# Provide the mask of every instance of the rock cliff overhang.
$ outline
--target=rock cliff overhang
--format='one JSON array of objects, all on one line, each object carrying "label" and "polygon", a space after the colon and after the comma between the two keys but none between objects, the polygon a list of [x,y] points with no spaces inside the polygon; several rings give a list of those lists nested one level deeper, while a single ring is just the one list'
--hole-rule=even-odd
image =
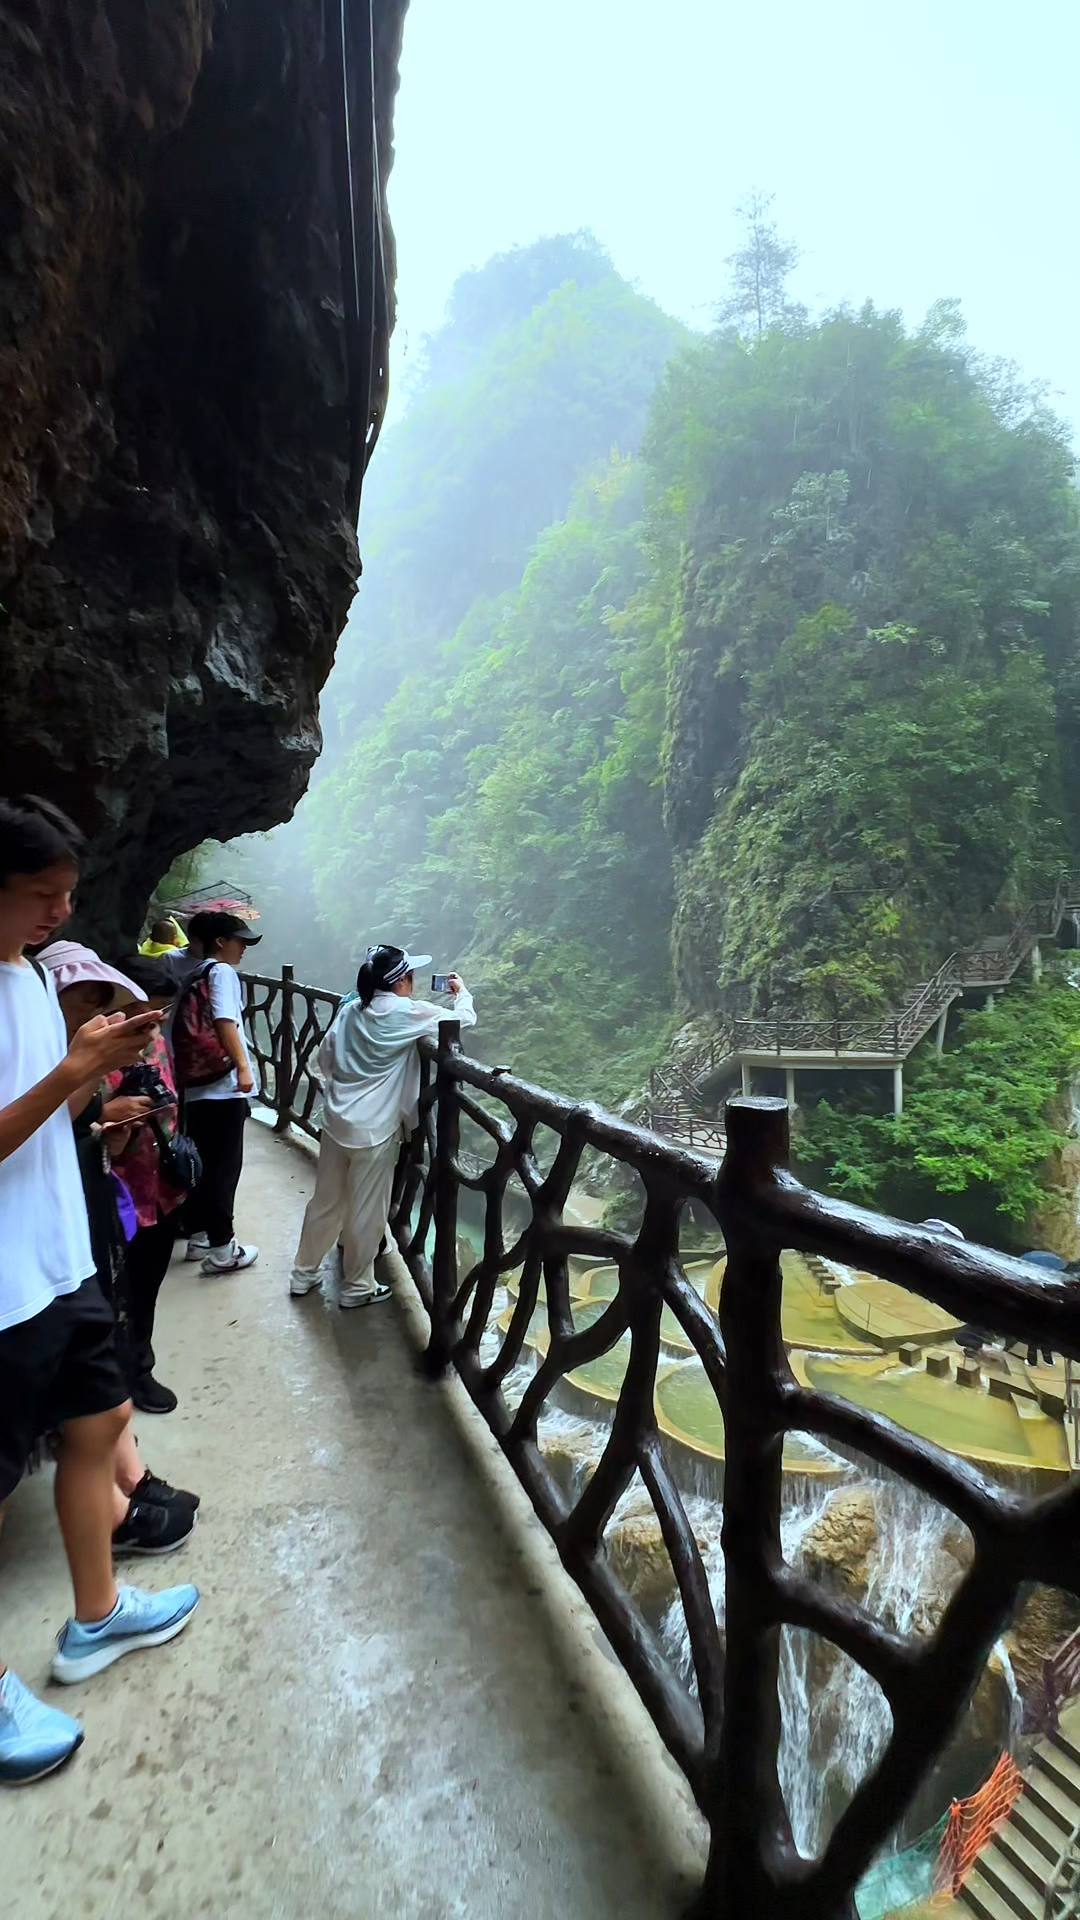
[{"label": "rock cliff overhang", "polygon": [[[318,701],[359,573],[355,526],[360,477],[383,407],[394,266],[384,198],[405,0],[14,0],[0,10],[0,727],[4,787],[41,791],[65,806],[91,836],[81,926],[103,942],[132,934],[152,886],[174,857],[203,839],[269,826],[292,812],[319,748]],[[348,72],[350,146],[344,144],[342,72]]]}]

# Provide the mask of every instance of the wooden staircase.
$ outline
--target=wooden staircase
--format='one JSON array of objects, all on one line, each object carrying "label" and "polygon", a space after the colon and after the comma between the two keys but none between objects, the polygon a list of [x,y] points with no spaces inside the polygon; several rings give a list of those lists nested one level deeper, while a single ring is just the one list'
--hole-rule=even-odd
[{"label": "wooden staircase", "polygon": [[716,1085],[724,1074],[743,1065],[788,1064],[804,1066],[845,1061],[853,1067],[901,1064],[959,996],[974,990],[995,991],[1007,986],[1040,940],[1056,938],[1067,915],[1080,913],[1080,875],[1061,880],[1053,899],[1033,903],[1008,934],[987,936],[981,944],[953,953],[930,979],[916,985],[893,1015],[857,1019],[749,1018],[728,1019],[696,1052],[654,1069],[640,1114],[641,1122],[679,1144],[710,1153],[724,1153],[724,1135],[716,1114]]},{"label": "wooden staircase", "polygon": [[711,1115],[696,1083],[677,1066],[669,1065],[654,1071],[651,1077],[649,1098],[642,1114],[643,1123],[673,1142],[690,1150],[722,1157],[726,1150],[726,1139],[722,1123],[715,1115]]},{"label": "wooden staircase", "polygon": [[1043,1920],[1048,1913],[1061,1916],[1079,1909],[1053,1902],[1053,1889],[1060,1883],[1062,1862],[1076,1846],[1080,1820],[1080,1702],[1064,1710],[1060,1730],[1039,1743],[1030,1766],[1025,1771],[1025,1789],[1007,1819],[980,1854],[957,1897],[957,1910],[981,1916],[981,1920]]}]

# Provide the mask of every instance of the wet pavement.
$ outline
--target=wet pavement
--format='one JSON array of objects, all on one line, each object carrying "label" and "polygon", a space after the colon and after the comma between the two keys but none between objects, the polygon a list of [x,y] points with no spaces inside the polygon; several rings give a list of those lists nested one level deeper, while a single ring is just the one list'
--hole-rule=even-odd
[{"label": "wet pavement", "polygon": [[[306,1158],[253,1124],[238,1227],[264,1249],[256,1268],[218,1280],[176,1263],[161,1298],[158,1374],[181,1395],[175,1415],[138,1420],[143,1454],[156,1471],[203,1494],[201,1519],[190,1545],[170,1558],[122,1562],[121,1577],[156,1589],[190,1577],[203,1588],[203,1605],[188,1632],[169,1647],[132,1656],[89,1683],[47,1694],[85,1722],[86,1743],[69,1768],[46,1783],[0,1795],[0,1880],[4,1909],[25,1920],[186,1919],[332,1920],[666,1920],[686,1904],[669,1859],[649,1851],[619,1767],[594,1742],[579,1687],[560,1663],[540,1604],[439,1391],[418,1379],[397,1305],[343,1315],[315,1296],[290,1302],[286,1279],[312,1172]],[[46,1471],[20,1488],[0,1539],[0,1647],[25,1682],[43,1691],[53,1636],[70,1604]]]}]

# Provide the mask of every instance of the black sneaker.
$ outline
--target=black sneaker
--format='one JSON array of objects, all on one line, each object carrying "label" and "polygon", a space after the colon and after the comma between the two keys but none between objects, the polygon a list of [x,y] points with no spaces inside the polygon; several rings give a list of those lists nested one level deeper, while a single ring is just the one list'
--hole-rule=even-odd
[{"label": "black sneaker", "polygon": [[138,1410],[151,1414],[167,1414],[176,1409],[178,1402],[176,1394],[170,1389],[160,1383],[150,1374],[145,1374],[133,1385],[131,1397],[134,1405]]},{"label": "black sneaker", "polygon": [[131,1498],[161,1506],[174,1507],[193,1513],[200,1507],[200,1496],[188,1491],[174,1488],[166,1481],[157,1477],[148,1468],[132,1493]]},{"label": "black sneaker", "polygon": [[167,1554],[181,1547],[190,1536],[196,1524],[195,1512],[132,1499],[127,1517],[111,1536],[114,1554],[153,1556]]}]

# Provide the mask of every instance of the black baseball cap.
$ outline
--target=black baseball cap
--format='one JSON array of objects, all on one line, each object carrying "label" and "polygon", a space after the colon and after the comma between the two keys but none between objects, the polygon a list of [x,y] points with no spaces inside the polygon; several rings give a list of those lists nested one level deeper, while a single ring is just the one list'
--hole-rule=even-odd
[{"label": "black baseball cap", "polygon": [[193,937],[205,951],[211,949],[219,939],[238,939],[248,946],[259,943],[262,935],[252,932],[248,922],[236,915],[223,911],[206,911],[195,915],[189,923],[188,930],[189,937]]}]

